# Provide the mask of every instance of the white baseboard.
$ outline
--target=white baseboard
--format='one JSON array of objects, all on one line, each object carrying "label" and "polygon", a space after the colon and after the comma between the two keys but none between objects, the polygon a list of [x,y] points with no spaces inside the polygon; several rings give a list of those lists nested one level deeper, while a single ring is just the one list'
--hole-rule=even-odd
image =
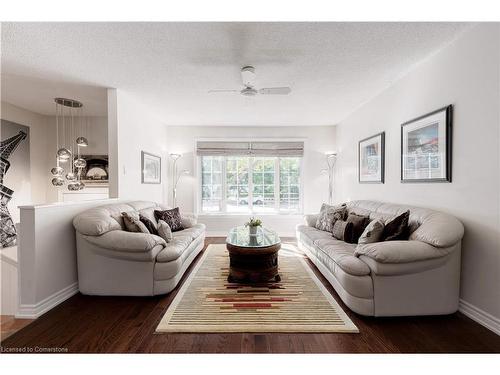
[{"label": "white baseboard", "polygon": [[468,317],[492,331],[498,335],[500,335],[500,319],[495,317],[492,315],[465,301],[460,298],[459,305],[459,311]]},{"label": "white baseboard", "polygon": [[24,319],[35,319],[39,317],[56,306],[77,293],[78,293],[78,283],[76,282],[56,292],[50,296],[41,301],[36,304],[21,304],[18,306],[18,310],[14,317]]}]

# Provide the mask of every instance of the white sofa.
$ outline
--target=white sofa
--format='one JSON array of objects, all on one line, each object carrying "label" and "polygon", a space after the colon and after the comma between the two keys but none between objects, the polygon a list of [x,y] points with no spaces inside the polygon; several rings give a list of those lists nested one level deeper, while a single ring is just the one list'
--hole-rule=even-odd
[{"label": "white sofa", "polygon": [[429,209],[371,201],[352,201],[347,204],[348,211],[368,216],[372,219],[379,218],[386,220],[410,209],[410,236],[408,241],[390,241],[359,245],[346,243],[333,238],[331,233],[318,230],[314,227],[318,215],[306,215],[306,224],[297,226],[296,231],[299,247],[304,251],[335,289],[342,300],[354,312],[368,316],[400,316],[449,314],[457,311],[459,299],[461,241],[464,231],[462,223],[452,216]]},{"label": "white sofa", "polygon": [[79,289],[81,293],[91,295],[111,295],[148,296],[168,293],[173,290],[190,264],[203,248],[205,235],[205,226],[201,224],[193,224],[193,215],[190,215],[191,220],[184,220],[188,216],[183,216],[183,225],[191,227],[173,233],[173,240],[168,243],[160,237],[152,234],[126,232],[121,213],[135,211],[156,222],[153,211],[167,208],[152,202],[136,201],[101,206],[85,211],[74,218],[73,223],[76,233]]}]

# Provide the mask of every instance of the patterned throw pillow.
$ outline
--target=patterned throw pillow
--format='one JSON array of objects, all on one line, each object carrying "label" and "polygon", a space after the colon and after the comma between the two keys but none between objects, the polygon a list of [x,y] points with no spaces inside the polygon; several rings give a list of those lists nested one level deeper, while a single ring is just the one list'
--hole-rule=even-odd
[{"label": "patterned throw pillow", "polygon": [[346,242],[351,243],[358,243],[358,241],[361,235],[364,231],[367,226],[370,222],[370,220],[368,216],[364,216],[355,214],[354,213],[350,213],[347,218],[347,222],[351,222],[353,224],[352,233],[352,237],[351,239],[347,239]]},{"label": "patterned throw pillow", "polygon": [[122,212],[122,215],[124,222],[126,230],[130,232],[148,233],[150,233],[145,225],[141,222],[139,218],[139,214],[136,212]]},{"label": "patterned throw pillow", "polygon": [[333,226],[332,233],[333,237],[339,240],[345,241],[348,242],[352,237],[353,223],[342,220],[336,220]]},{"label": "patterned throw pillow", "polygon": [[379,242],[382,238],[385,226],[382,220],[376,219],[370,222],[361,235],[358,241],[358,244],[366,244],[370,243]]},{"label": "patterned throw pillow", "polygon": [[316,224],[315,228],[323,231],[332,232],[333,226],[337,220],[342,220],[345,216],[347,211],[345,203],[339,206],[334,206],[323,204],[320,211]]},{"label": "patterned throw pillow", "polygon": [[158,235],[163,238],[166,242],[168,242],[172,241],[173,237],[172,231],[169,225],[164,221],[160,219],[159,221],[158,228]]},{"label": "patterned throw pillow", "polygon": [[149,219],[141,214],[139,214],[139,218],[140,220],[146,227],[151,234],[158,235],[158,231],[156,225]]},{"label": "patterned throw pillow", "polygon": [[383,236],[383,240],[385,241],[404,240],[408,240],[409,234],[409,227],[408,225],[410,212],[409,210],[387,221],[385,225]]},{"label": "patterned throw pillow", "polygon": [[181,216],[180,215],[179,207],[175,207],[177,208],[162,211],[158,210],[154,210],[154,215],[157,221],[162,220],[166,222],[169,226],[173,232],[179,231],[183,229]]}]

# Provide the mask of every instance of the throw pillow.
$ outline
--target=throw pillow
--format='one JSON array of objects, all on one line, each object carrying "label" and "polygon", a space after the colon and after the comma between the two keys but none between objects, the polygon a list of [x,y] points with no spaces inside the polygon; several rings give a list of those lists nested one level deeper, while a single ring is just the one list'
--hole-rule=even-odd
[{"label": "throw pillow", "polygon": [[122,212],[122,215],[124,222],[126,230],[130,232],[148,233],[150,233],[145,225],[141,222],[139,218],[139,214],[136,212]]},{"label": "throw pillow", "polygon": [[334,238],[344,241],[345,241],[352,238],[352,232],[353,226],[352,222],[348,222],[343,220],[336,220],[333,226],[332,234]]},{"label": "throw pillow", "polygon": [[408,240],[409,234],[409,228],[408,224],[410,212],[409,210],[387,221],[385,224],[383,235],[383,241],[404,240]]},{"label": "throw pillow", "polygon": [[159,221],[158,228],[158,235],[162,238],[167,242],[168,242],[172,241],[173,237],[172,231],[169,225],[164,221],[160,219]]},{"label": "throw pillow", "polygon": [[358,244],[366,244],[370,243],[379,242],[382,238],[385,226],[382,220],[378,219],[374,219],[376,220],[371,221],[365,229],[359,238]]},{"label": "throw pillow", "polygon": [[158,231],[156,225],[149,219],[141,214],[139,214],[139,218],[140,220],[146,227],[151,234],[158,235]]},{"label": "throw pillow", "polygon": [[358,241],[361,235],[364,231],[370,221],[369,217],[367,216],[358,215],[353,213],[350,213],[347,218],[347,222],[351,222],[353,224],[352,233],[352,238],[345,242],[354,243],[358,243]]},{"label": "throw pillow", "polygon": [[332,206],[325,204],[323,204],[316,223],[316,228],[323,231],[332,232],[333,226],[337,220],[341,220],[345,218],[346,212],[346,205],[344,204],[337,206]]},{"label": "throw pillow", "polygon": [[154,211],[154,215],[157,221],[162,220],[166,222],[169,226],[173,232],[175,232],[184,229],[182,225],[182,221],[179,209],[177,206],[176,208],[168,210],[162,210],[164,211],[156,210]]}]

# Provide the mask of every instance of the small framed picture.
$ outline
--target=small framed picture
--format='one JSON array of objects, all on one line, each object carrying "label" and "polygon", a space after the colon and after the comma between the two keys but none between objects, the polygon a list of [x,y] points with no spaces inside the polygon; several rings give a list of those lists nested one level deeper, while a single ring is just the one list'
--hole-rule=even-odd
[{"label": "small framed picture", "polygon": [[359,183],[384,183],[385,163],[385,132],[381,132],[368,138],[359,141],[358,148],[358,155],[359,159],[358,168]]},{"label": "small framed picture", "polygon": [[401,182],[451,182],[452,130],[452,105],[445,107],[405,123],[401,125]]},{"label": "small framed picture", "polygon": [[161,184],[161,157],[156,155],[141,151],[141,172],[142,170],[141,182],[144,184]]}]

